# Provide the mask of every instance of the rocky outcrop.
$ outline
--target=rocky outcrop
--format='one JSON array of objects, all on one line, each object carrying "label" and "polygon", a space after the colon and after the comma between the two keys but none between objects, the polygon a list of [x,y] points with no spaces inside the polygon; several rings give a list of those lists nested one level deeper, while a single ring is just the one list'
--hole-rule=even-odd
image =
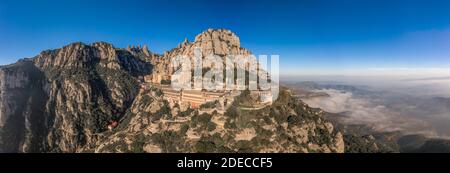
[{"label": "rocky outcrop", "polygon": [[144,61],[148,58],[147,57],[142,49],[136,50],[116,49],[111,44],[103,42],[98,42],[91,45],[87,45],[82,43],[74,43],[66,46],[60,49],[44,51],[34,59],[36,66],[44,70],[50,70],[55,69],[59,70],[63,69],[84,68],[88,69],[93,68],[98,65],[98,66],[112,70],[124,70],[138,76],[142,72],[149,73],[151,69],[148,67],[148,63]]},{"label": "rocky outcrop", "polygon": [[244,48],[240,47],[240,41],[238,37],[234,33],[229,30],[221,29],[209,29],[196,36],[194,41],[190,42],[186,39],[174,49],[168,52],[163,55],[163,59],[166,58],[172,57],[177,55],[181,55],[194,56],[194,48],[201,48],[203,56],[214,55],[224,56],[227,55],[242,55],[246,54],[247,55],[251,53]]},{"label": "rocky outcrop", "polygon": [[199,47],[203,50],[203,55],[208,55],[212,54],[219,55],[223,56],[228,55],[249,54],[249,51],[245,49],[240,47],[240,40],[235,34],[228,30],[218,29],[219,30],[209,29],[208,30],[196,36],[194,43],[186,46],[189,46],[188,49],[192,47]]},{"label": "rocky outcrop", "polygon": [[148,62],[143,61],[144,57],[137,57],[127,50],[114,48],[111,44],[101,42],[90,45],[76,43],[68,45],[60,49],[45,51],[34,58],[25,60],[12,65],[1,68],[0,89],[1,140],[0,151],[5,152],[78,152],[81,148],[94,144],[106,129],[108,123],[121,118],[130,106],[138,92],[139,86],[138,77],[151,73],[152,65]]},{"label": "rocky outcrop", "polygon": [[210,55],[213,55],[225,58],[226,55],[231,55],[235,56],[238,55],[247,56],[252,55],[250,51],[244,48],[240,47],[240,40],[238,36],[234,33],[229,30],[223,29],[209,29],[196,36],[194,41],[190,42],[186,39],[180,44],[175,48],[169,51],[164,53],[161,57],[158,58],[158,62],[155,67],[154,74],[161,76],[163,80],[167,80],[168,76],[172,75],[174,71],[172,66],[171,68],[172,58],[179,56],[184,56],[190,58],[195,57],[195,53],[196,49],[201,50],[200,58],[204,58]]}]

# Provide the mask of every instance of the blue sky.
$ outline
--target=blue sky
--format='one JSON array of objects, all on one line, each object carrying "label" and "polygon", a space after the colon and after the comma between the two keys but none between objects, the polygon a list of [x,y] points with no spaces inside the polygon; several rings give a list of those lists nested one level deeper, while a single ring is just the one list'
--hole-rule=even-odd
[{"label": "blue sky", "polygon": [[229,0],[206,1],[200,0],[159,1],[141,0],[51,0],[30,1],[18,0],[0,0],[0,64],[12,63],[21,58],[37,55],[41,50],[58,48],[70,43],[79,41],[90,43],[97,41],[105,41],[113,43],[117,47],[125,47],[130,44],[148,44],[151,50],[160,53],[174,47],[186,37],[191,40],[199,33],[208,28],[227,28],[236,33],[241,39],[241,45],[251,50],[256,54],[280,54],[281,73],[286,74],[327,73],[333,74],[340,71],[348,70],[381,69],[385,68],[438,69],[450,68],[450,9],[450,1],[444,0],[305,0],[289,1],[249,0],[245,1]]}]

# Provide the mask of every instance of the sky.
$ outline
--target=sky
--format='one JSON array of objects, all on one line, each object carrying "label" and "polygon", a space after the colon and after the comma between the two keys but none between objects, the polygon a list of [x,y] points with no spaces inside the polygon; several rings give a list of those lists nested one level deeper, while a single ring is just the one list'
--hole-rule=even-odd
[{"label": "sky", "polygon": [[168,0],[164,1],[138,0],[44,0],[37,1],[21,0],[0,0],[0,64],[10,64],[21,58],[37,56],[42,50],[59,48],[70,43],[79,41],[89,43],[100,41],[110,42],[117,47],[125,47],[129,45],[149,45],[151,51],[161,53],[174,47],[186,37],[192,41],[196,35],[209,28],[223,28],[232,30],[240,37],[241,45],[256,54],[275,54],[280,56],[281,75],[325,75],[338,74],[347,75],[376,74],[385,75],[402,71],[418,73],[422,70],[436,74],[441,74],[443,70],[450,75],[450,12],[450,1],[446,0],[290,0],[249,0],[245,1],[231,0]]}]

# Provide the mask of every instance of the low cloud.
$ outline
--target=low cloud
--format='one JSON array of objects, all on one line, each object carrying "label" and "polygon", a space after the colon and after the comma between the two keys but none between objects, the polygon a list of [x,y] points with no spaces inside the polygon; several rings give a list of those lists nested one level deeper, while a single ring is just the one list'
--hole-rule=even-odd
[{"label": "low cloud", "polygon": [[326,92],[330,97],[319,97],[304,99],[302,100],[311,107],[320,108],[331,113],[338,113],[346,116],[342,120],[347,124],[362,124],[367,125],[378,131],[399,131],[424,134],[428,136],[437,136],[438,134],[434,131],[429,123],[423,120],[413,117],[409,117],[397,111],[393,110],[380,102],[379,98],[367,99],[355,96],[352,93],[333,89],[326,89],[322,90],[315,90],[315,92]]}]

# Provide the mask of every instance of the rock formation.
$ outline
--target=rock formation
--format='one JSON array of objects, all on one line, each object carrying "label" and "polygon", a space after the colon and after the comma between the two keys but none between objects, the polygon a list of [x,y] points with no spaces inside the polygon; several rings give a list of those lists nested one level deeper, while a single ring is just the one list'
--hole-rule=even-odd
[{"label": "rock formation", "polygon": [[[153,54],[148,50],[148,46],[130,47],[123,49],[115,48],[110,44],[102,42],[92,44],[74,43],[59,49],[45,51],[33,58],[21,60],[14,64],[0,67],[0,152],[344,152],[344,145],[342,134],[321,116],[321,111],[310,108],[299,100],[292,98],[286,89],[273,105],[259,110],[241,110],[241,103],[249,99],[244,92],[225,114],[211,113],[201,113],[197,110],[190,109],[183,111],[176,107],[170,109],[160,90],[154,87],[139,91],[141,76],[150,74],[171,75],[168,67],[170,57],[177,55],[192,55],[195,47],[203,48],[203,56],[211,54],[223,57],[227,55],[249,55],[250,51],[240,47],[240,39],[229,30],[210,29],[197,36],[193,42],[186,40],[177,47],[162,55]],[[118,122],[118,126],[111,129],[111,122]]]}]

